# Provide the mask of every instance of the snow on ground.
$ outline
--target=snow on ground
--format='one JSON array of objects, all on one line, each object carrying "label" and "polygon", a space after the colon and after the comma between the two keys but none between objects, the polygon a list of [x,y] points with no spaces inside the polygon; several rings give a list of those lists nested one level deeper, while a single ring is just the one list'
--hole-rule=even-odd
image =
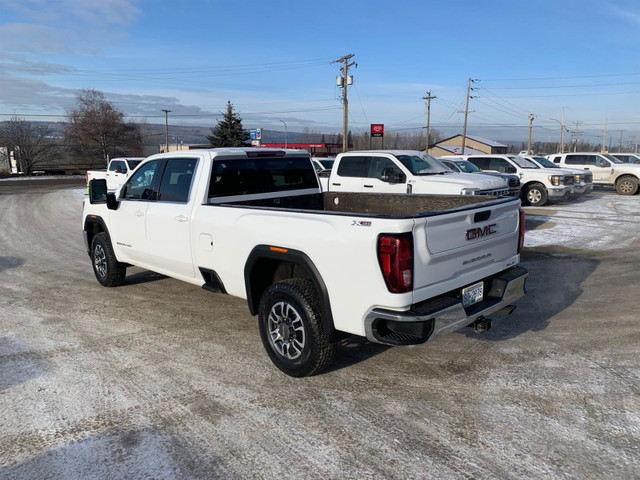
[{"label": "snow on ground", "polygon": [[538,208],[525,207],[527,218],[527,230],[525,236],[525,247],[537,247],[555,245],[570,248],[597,250],[608,250],[628,247],[637,239],[640,226],[640,196],[623,196],[607,193],[595,192],[590,195],[576,200]]}]

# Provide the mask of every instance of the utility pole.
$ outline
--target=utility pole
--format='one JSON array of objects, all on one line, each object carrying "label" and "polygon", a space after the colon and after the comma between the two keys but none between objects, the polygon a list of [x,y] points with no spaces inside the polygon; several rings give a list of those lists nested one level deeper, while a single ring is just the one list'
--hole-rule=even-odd
[{"label": "utility pole", "polygon": [[531,150],[532,131],[532,127],[533,121],[536,117],[533,113],[530,113],[529,118],[529,134],[528,141],[527,154],[530,155],[534,153]]},{"label": "utility pole", "polygon": [[346,152],[348,148],[348,109],[347,86],[353,84],[353,79],[348,74],[349,67],[358,65],[354,62],[349,63],[350,59],[356,55],[352,54],[348,54],[330,63],[342,63],[342,76],[339,76],[337,83],[339,87],[342,87],[343,91],[342,99],[343,105],[343,152]]},{"label": "utility pole", "polygon": [[467,121],[469,110],[469,102],[470,98],[471,84],[474,80],[473,81],[470,76],[468,79],[468,85],[466,101],[465,112],[463,131],[462,146],[462,150],[461,154],[464,155],[465,153],[466,136],[467,128]]},{"label": "utility pole", "polygon": [[603,153],[607,151],[606,144],[607,126],[608,119],[606,117],[605,119],[605,124],[603,137],[602,150]]},{"label": "utility pole", "polygon": [[635,148],[634,153],[638,153],[638,133],[636,133],[635,144]]},{"label": "utility pole", "polygon": [[583,122],[579,121],[576,121],[575,124],[576,126],[575,135],[574,152],[577,152],[577,145],[579,141],[579,125]]},{"label": "utility pole", "polygon": [[426,96],[422,97],[422,99],[427,101],[427,114],[426,137],[426,146],[425,153],[429,154],[428,153],[429,146],[430,128],[430,106],[431,100],[437,98],[436,96],[432,96],[430,91],[428,91]]},{"label": "utility pole", "polygon": [[622,152],[623,134],[624,130],[621,130],[620,133],[619,143],[618,152]]},{"label": "utility pole", "polygon": [[561,152],[559,153],[564,153],[564,138],[565,126],[564,107],[562,107],[561,126]]},{"label": "utility pole", "polygon": [[164,109],[163,109],[161,111],[165,112],[165,153],[168,152],[169,148],[168,141],[169,136],[168,135],[168,113],[172,111]]}]

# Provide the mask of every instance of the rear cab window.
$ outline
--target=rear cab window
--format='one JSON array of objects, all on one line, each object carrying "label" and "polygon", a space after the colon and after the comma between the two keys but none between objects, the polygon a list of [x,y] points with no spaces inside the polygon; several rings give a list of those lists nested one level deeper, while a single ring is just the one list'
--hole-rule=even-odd
[{"label": "rear cab window", "polygon": [[226,159],[214,160],[212,167],[208,193],[208,198],[290,191],[296,190],[319,189],[317,177],[308,157],[260,157],[258,158],[236,159]]}]

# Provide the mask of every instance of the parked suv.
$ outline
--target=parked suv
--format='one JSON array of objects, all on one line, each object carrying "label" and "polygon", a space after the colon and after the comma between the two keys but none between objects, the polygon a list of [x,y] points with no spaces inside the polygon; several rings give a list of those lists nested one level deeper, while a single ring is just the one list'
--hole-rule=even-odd
[{"label": "parked suv", "polygon": [[593,175],[589,170],[561,167],[543,156],[537,155],[527,155],[522,158],[529,160],[541,168],[557,169],[558,173],[564,172],[568,172],[574,175],[574,183],[572,196],[576,197],[593,192]]},{"label": "parked suv", "polygon": [[540,168],[530,161],[517,155],[491,154],[479,154],[475,155],[462,155],[441,157],[442,160],[447,159],[451,160],[464,159],[474,164],[481,170],[501,173],[516,174],[520,177],[521,187],[521,198],[523,202],[533,206],[541,206],[551,202],[557,202],[569,198],[574,182],[572,174],[559,173],[552,169]]},{"label": "parked suv", "polygon": [[617,193],[621,195],[633,195],[637,193],[640,180],[640,164],[634,164],[626,163],[612,155],[594,152],[574,152],[568,153],[550,155],[548,159],[563,167],[581,168],[590,170],[593,174],[593,179],[594,185],[607,186],[615,187]]}]

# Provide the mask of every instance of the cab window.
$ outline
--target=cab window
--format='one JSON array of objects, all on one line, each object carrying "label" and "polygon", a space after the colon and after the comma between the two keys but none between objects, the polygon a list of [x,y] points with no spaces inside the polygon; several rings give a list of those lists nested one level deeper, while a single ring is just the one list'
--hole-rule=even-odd
[{"label": "cab window", "polygon": [[[383,157],[370,157],[370,160],[368,172],[368,177],[380,179],[385,169],[394,176],[403,173],[399,167],[391,160],[387,158]],[[391,171],[387,170],[390,169]]]},{"label": "cab window", "polygon": [[187,158],[183,159],[169,159],[166,164],[162,177],[158,194],[159,201],[188,203],[193,176],[198,160],[195,158]]},{"label": "cab window", "polygon": [[154,184],[155,174],[160,160],[153,160],[141,166],[130,178],[126,183],[123,195],[123,199],[138,200],[155,200],[157,196],[157,193],[154,189]]},{"label": "cab window", "polygon": [[366,157],[362,156],[345,156],[340,161],[337,173],[339,176],[346,177],[364,177],[364,169],[366,161]]}]

